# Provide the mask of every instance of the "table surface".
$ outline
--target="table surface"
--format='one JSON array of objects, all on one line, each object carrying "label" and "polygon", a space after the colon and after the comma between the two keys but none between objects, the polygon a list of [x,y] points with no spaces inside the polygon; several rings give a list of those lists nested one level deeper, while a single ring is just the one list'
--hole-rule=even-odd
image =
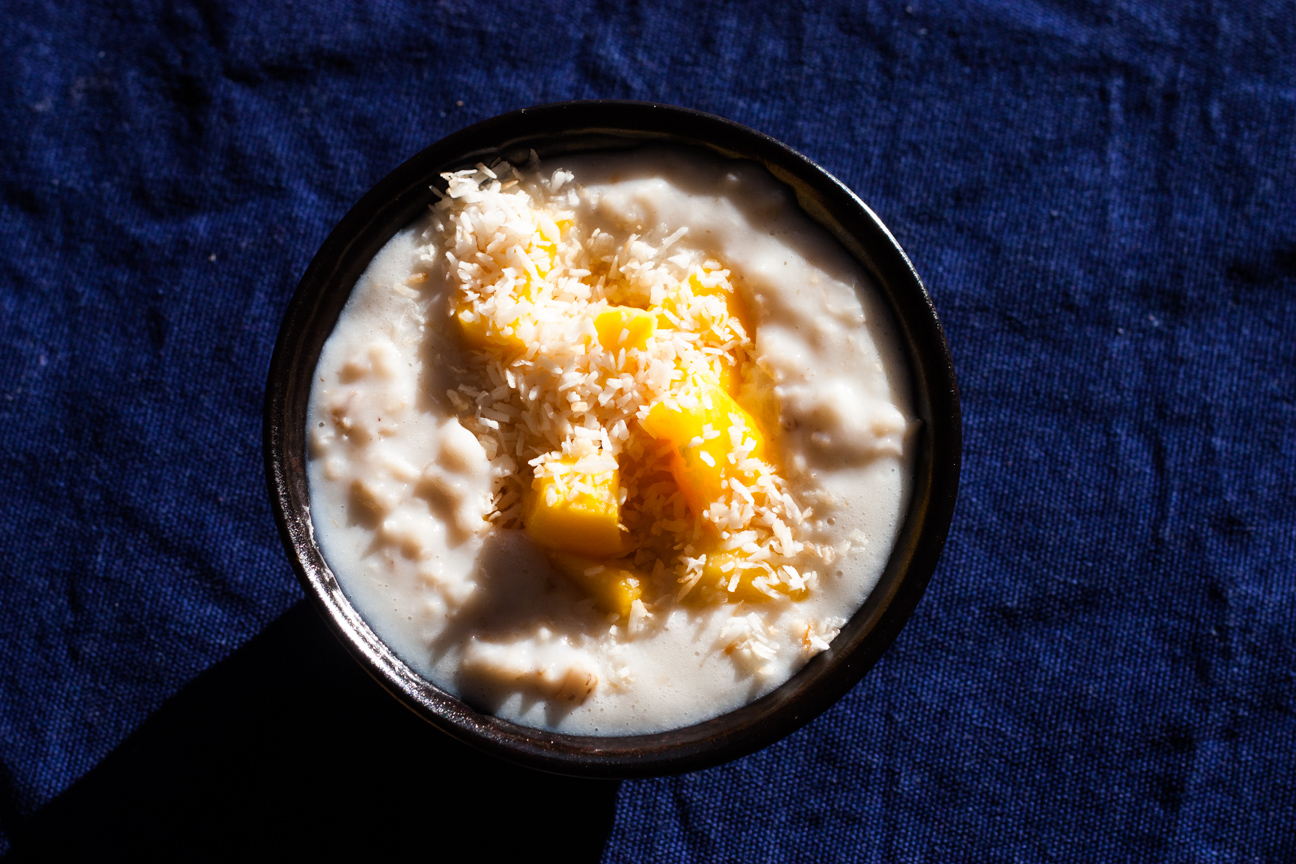
[{"label": "table surface", "polygon": [[[224,2],[46,4],[16,0],[0,10],[0,424],[0,473],[10,490],[0,507],[0,856],[10,859],[213,857],[275,849],[335,857],[364,850],[519,852],[549,843],[569,859],[591,861],[1279,861],[1296,859],[1296,85],[1296,3],[999,2],[741,3],[302,3],[272,8]],[[749,124],[807,154],[854,189],[886,222],[923,276],[945,325],[962,385],[965,451],[960,499],[944,557],[916,613],[884,659],[833,709],[775,746],[711,771],[645,781],[585,782],[515,769],[453,743],[404,710],[353,664],[302,597],[272,523],[262,472],[260,410],[278,321],[312,254],[351,204],[397,164],[449,132],[510,109],[571,98],[631,98],[689,106]]]}]

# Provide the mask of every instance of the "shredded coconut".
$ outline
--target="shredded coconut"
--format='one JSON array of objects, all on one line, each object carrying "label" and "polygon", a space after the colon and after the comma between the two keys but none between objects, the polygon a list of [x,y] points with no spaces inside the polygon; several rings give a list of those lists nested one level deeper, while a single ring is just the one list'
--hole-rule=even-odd
[{"label": "shredded coconut", "polygon": [[[545,502],[554,507],[563,497],[595,492],[581,477],[605,478],[618,471],[621,526],[627,533],[633,566],[655,578],[672,577],[680,600],[713,571],[713,600],[732,599],[745,578],[759,595],[803,594],[809,585],[799,569],[808,550],[796,537],[802,513],[774,464],[754,455],[759,445],[741,412],[729,414],[726,430],[707,422],[689,444],[699,448],[718,438],[729,443],[720,490],[694,514],[671,475],[671,446],[645,432],[642,423],[659,403],[671,410],[717,410],[712,394],[695,383],[700,380],[749,380],[760,372],[751,361],[753,338],[728,304],[737,289],[723,264],[684,247],[682,227],[655,246],[634,233],[620,242],[608,233],[584,228],[574,212],[579,201],[569,173],[557,171],[548,179],[501,164],[446,174],[447,194],[433,209],[455,292],[450,308],[474,350],[458,390],[447,394],[449,402],[490,455],[496,490],[490,522],[505,528],[523,527],[521,501],[538,478],[553,477]],[[627,322],[603,339],[597,323],[599,315],[624,308],[645,310],[661,324],[647,338],[636,338]],[[696,456],[709,468],[718,468],[713,454],[700,448]]]}]

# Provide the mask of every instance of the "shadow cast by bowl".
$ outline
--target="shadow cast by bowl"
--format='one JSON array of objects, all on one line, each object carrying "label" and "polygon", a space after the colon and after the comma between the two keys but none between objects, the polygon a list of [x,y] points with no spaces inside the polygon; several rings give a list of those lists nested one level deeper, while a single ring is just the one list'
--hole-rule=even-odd
[{"label": "shadow cast by bowl", "polygon": [[389,696],[354,663],[313,610],[302,601],[222,663],[205,672],[164,705],[97,767],[32,817],[11,827],[12,849],[3,861],[152,860],[231,860],[285,853],[300,857],[372,859],[376,853],[502,859],[535,853],[537,838],[548,844],[560,825],[565,860],[597,862],[612,824],[618,782],[554,776],[511,765],[461,744],[434,729]]}]

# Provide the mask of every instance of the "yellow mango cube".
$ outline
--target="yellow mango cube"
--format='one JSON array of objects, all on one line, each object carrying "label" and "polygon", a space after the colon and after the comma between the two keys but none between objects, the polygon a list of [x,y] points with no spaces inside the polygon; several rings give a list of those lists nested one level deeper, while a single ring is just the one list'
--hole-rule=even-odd
[{"label": "yellow mango cube", "polygon": [[[516,325],[501,328],[493,318],[483,317],[474,311],[466,300],[460,299],[453,307],[453,315],[467,346],[476,349],[502,349],[506,352],[526,351],[527,346],[517,333]],[[512,296],[520,302],[516,324],[533,319],[533,302],[538,292],[529,274],[523,274],[521,283],[514,286]]]},{"label": "yellow mango cube", "polygon": [[[658,325],[664,329],[675,326],[666,312],[678,317],[681,308],[686,305],[680,297],[686,287],[694,297],[703,297],[716,296],[724,299],[727,315],[739,323],[747,336],[754,338],[755,332],[754,322],[747,305],[743,298],[733,286],[727,282],[708,285],[704,284],[698,272],[694,271],[679,287],[676,292],[668,293],[662,304],[658,317]],[[703,276],[712,272],[703,270]]]},{"label": "yellow mango cube", "polygon": [[644,310],[626,306],[612,306],[607,310],[596,315],[594,321],[600,344],[606,349],[614,352],[622,348],[643,350],[646,346],[648,338],[656,331],[656,320],[653,314]]},{"label": "yellow mango cube", "polygon": [[560,476],[544,475],[536,479],[524,508],[523,520],[526,531],[540,545],[556,550],[595,557],[615,557],[625,552],[625,542],[620,523],[619,484],[617,470],[586,474],[576,470],[574,464],[565,463],[571,468]]},{"label": "yellow mango cube", "polygon": [[721,284],[708,286],[703,283],[695,271],[688,279],[689,286],[695,296],[720,296],[725,299],[727,311],[730,317],[736,319],[741,325],[746,335],[754,338],[755,330],[754,323],[747,305],[743,298],[733,286],[727,292]]},{"label": "yellow mango cube", "polygon": [[735,460],[740,460],[740,449],[749,451],[746,455],[759,459],[765,454],[765,438],[754,420],[715,379],[704,377],[696,380],[692,389],[697,398],[696,406],[671,405],[664,401],[657,403],[641,422],[642,429],[654,438],[668,440],[673,446],[672,473],[692,512],[699,515],[713,502],[721,498],[726,480],[735,469]]},{"label": "yellow mango cube", "polygon": [[747,363],[741,375],[736,367],[726,364],[723,373],[719,378],[721,385],[747,412],[753,419],[758,428],[768,435],[777,435],[780,428],[780,403],[774,391],[774,381],[768,373],[755,363]]},{"label": "yellow mango cube", "polygon": [[601,609],[625,617],[629,616],[633,602],[641,597],[643,576],[622,560],[608,560],[562,552],[551,552],[549,556],[556,569],[593,598]]},{"label": "yellow mango cube", "polygon": [[720,364],[720,370],[717,380],[722,389],[730,395],[737,396],[742,386],[742,379],[736,363],[727,358],[723,358]]},{"label": "yellow mango cube", "polygon": [[[758,577],[767,576],[767,572],[740,550],[708,551],[701,578],[688,597],[695,603],[707,604],[716,601],[761,603],[771,600],[771,595],[756,586],[755,581]],[[798,601],[805,599],[809,594],[808,589],[794,590],[782,581],[766,582],[769,589]]]},{"label": "yellow mango cube", "polygon": [[562,232],[571,224],[570,220],[553,221],[549,216],[544,215],[537,226],[536,234],[528,251],[541,250],[543,256],[531,255],[532,261],[541,276],[547,275],[555,266],[558,245]]},{"label": "yellow mango cube", "polygon": [[[556,262],[557,244],[541,240],[533,243],[529,251],[531,260],[535,267],[538,274],[543,277],[552,271]],[[538,249],[540,254],[535,254]]]},{"label": "yellow mango cube", "polygon": [[454,315],[465,343],[470,347],[476,349],[501,349],[507,352],[523,352],[527,347],[513,326],[503,330],[491,319],[480,316],[466,306],[460,306],[455,309]]}]

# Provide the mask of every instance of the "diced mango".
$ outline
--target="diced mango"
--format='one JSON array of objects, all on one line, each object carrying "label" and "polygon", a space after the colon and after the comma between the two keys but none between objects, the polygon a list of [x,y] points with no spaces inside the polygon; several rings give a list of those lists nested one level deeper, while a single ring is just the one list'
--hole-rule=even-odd
[{"label": "diced mango", "polygon": [[744,373],[740,375],[734,367],[726,366],[726,375],[720,376],[721,383],[725,388],[754,420],[758,428],[767,434],[767,443],[770,436],[778,434],[780,427],[780,403],[774,391],[774,381],[768,373],[757,364],[749,362],[744,369]]},{"label": "diced mango", "polygon": [[613,306],[595,316],[595,324],[600,344],[609,351],[616,351],[622,348],[643,350],[646,346],[647,340],[656,330],[655,316],[647,311],[627,306]]},{"label": "diced mango", "polygon": [[[752,578],[757,573],[763,572],[759,568],[751,569],[745,566],[746,560],[741,552],[736,551],[713,552],[707,556],[699,586],[703,589],[702,593],[721,592],[737,601],[759,601],[770,599],[752,585]],[[734,581],[734,576],[738,576],[733,592],[728,591],[729,584]]]},{"label": "diced mango", "polygon": [[[461,296],[453,307],[453,313],[465,341],[470,347],[478,349],[503,349],[507,352],[524,351],[527,347],[513,326],[503,329],[490,318],[484,318],[473,311],[470,304]],[[517,322],[533,320],[532,306],[539,292],[531,274],[522,274],[519,281],[514,283],[510,296],[519,303]]]},{"label": "diced mango", "polygon": [[513,327],[503,331],[492,319],[483,317],[475,313],[464,303],[455,307],[454,316],[467,346],[477,349],[485,349],[494,348],[509,351],[518,351],[525,350],[526,346]]},{"label": "diced mango", "polygon": [[664,401],[656,404],[641,422],[643,430],[655,438],[669,440],[673,446],[672,473],[692,512],[697,515],[722,496],[725,481],[735,467],[729,456],[741,447],[750,447],[750,457],[763,458],[766,440],[752,417],[713,379],[707,377],[696,380],[694,390],[699,401],[695,407],[671,406]]},{"label": "diced mango", "polygon": [[564,220],[554,221],[545,214],[537,226],[537,233],[532,242],[531,249],[540,249],[544,254],[543,259],[532,255],[532,260],[536,267],[539,274],[543,276],[549,273],[553,268],[556,262],[557,248],[562,232],[571,224],[570,220]]},{"label": "diced mango", "polygon": [[550,475],[541,476],[534,481],[530,496],[524,506],[523,520],[526,531],[536,542],[551,549],[597,557],[614,557],[625,552],[625,542],[620,525],[620,513],[618,472],[614,470],[593,474],[576,472],[574,466],[561,479]]},{"label": "diced mango", "polygon": [[707,425],[718,434],[736,422],[743,423],[758,441],[755,455],[760,455],[762,445],[759,431],[746,413],[724,390],[716,380],[706,375],[698,375],[678,395],[686,399],[690,394],[696,397],[697,405],[687,406],[679,404],[672,406],[665,401],[657,402],[643,421],[643,428],[655,438],[667,440],[678,446],[684,446],[696,438],[715,440],[723,438],[728,442],[729,436],[709,433]]},{"label": "diced mango", "polygon": [[[768,574],[765,570],[751,561],[747,555],[739,550],[709,551],[701,578],[686,598],[694,604],[709,604],[717,601],[761,603],[772,599],[769,593],[756,587],[755,579]],[[808,589],[794,590],[780,580],[767,583],[769,589],[798,601],[805,599],[809,594]],[[733,591],[728,589],[732,583]]]},{"label": "diced mango", "polygon": [[623,560],[603,560],[598,558],[562,552],[551,552],[549,556],[556,569],[571,580],[595,600],[600,608],[623,617],[629,616],[632,603],[642,596],[642,576]]},{"label": "diced mango", "polygon": [[532,262],[541,276],[548,274],[553,268],[556,262],[557,244],[541,240],[533,243],[532,250],[541,250],[542,256],[531,255]]},{"label": "diced mango", "polygon": [[722,358],[720,373],[717,380],[723,390],[732,396],[737,396],[742,386],[742,382],[737,363],[727,358]]},{"label": "diced mango", "polygon": [[690,275],[688,282],[691,289],[695,296],[722,296],[725,300],[728,314],[739,322],[749,337],[754,337],[755,331],[754,323],[747,305],[743,298],[736,289],[727,291],[720,285],[707,286],[703,284],[696,272]]},{"label": "diced mango", "polygon": [[[754,323],[746,303],[737,290],[726,290],[722,284],[704,285],[696,270],[688,278],[677,290],[682,291],[686,285],[694,297],[718,296],[724,299],[728,315],[739,323],[747,336],[754,337],[755,333]],[[662,304],[657,323],[664,329],[675,325],[666,313],[677,316],[682,305],[676,293],[668,293]]]},{"label": "diced mango", "polygon": [[470,347],[480,349],[492,345],[491,332],[494,328],[491,322],[473,312],[468,306],[466,304],[456,306],[453,314],[464,340]]}]

